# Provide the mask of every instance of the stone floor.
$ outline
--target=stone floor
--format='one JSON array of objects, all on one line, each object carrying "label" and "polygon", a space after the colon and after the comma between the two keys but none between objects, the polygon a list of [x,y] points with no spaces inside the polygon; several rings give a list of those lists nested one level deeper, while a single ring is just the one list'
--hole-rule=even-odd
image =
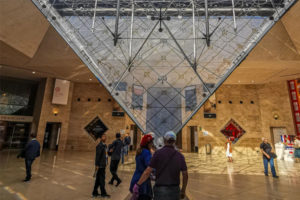
[{"label": "stone floor", "polygon": [[[226,158],[214,155],[190,154],[185,154],[190,176],[188,185],[187,194],[190,200],[221,200],[254,199],[261,200],[297,199],[300,195],[300,163],[294,163],[281,161],[277,161],[276,166],[280,177],[277,181],[270,177],[264,177],[263,172],[262,160],[260,156],[245,157],[236,158],[234,163],[227,163]],[[33,177],[31,182],[27,183],[22,183],[25,173],[24,161],[21,159],[16,159],[16,152],[2,151],[0,154],[0,200],[53,200],[64,199],[80,200],[91,199],[91,193],[94,180],[92,176],[94,168],[94,153],[84,152],[44,152],[40,158],[36,160],[33,166]],[[129,196],[128,187],[134,168],[134,155],[129,155],[124,165],[120,166],[119,175],[123,180],[122,184],[118,187],[107,185],[107,190],[112,196],[112,200],[122,200]],[[107,172],[107,180],[112,176]]]}]

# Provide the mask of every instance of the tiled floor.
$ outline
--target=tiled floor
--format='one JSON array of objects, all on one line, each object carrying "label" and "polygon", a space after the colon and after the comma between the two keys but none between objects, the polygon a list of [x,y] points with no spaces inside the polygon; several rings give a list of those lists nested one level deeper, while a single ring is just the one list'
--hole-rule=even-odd
[{"label": "tiled floor", "polygon": [[[264,199],[268,200],[291,199],[297,199],[300,195],[300,163],[290,163],[278,161],[276,165],[280,176],[280,180],[275,180],[271,177],[267,177],[263,176],[263,169],[261,157],[259,156],[248,158],[244,157],[236,158],[234,163],[227,163],[226,158],[213,155],[208,156],[197,154],[185,154],[190,174],[187,194],[191,200],[214,200],[227,199],[232,200],[239,199],[248,200],[253,199],[257,200]],[[31,182],[27,183],[21,182],[25,174],[24,161],[16,158],[16,152],[1,151],[0,154],[0,200],[12,200],[16,199],[25,200],[53,200],[64,199],[79,200],[92,199],[91,194],[94,180],[92,176],[94,168],[93,163],[94,153],[84,152],[66,152],[62,153],[48,152],[44,152],[41,158],[36,160],[33,166],[33,178]],[[129,194],[128,189],[133,170],[135,165],[133,161],[134,156],[129,156],[126,163],[120,166],[119,175],[123,180],[122,184],[118,187],[107,185],[107,189],[114,200],[124,200]],[[107,172],[107,180],[112,176]]]}]

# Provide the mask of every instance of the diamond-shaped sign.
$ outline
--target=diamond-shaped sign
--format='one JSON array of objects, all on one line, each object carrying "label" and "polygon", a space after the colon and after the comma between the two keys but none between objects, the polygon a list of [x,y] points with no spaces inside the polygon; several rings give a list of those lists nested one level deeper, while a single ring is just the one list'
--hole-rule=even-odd
[{"label": "diamond-shaped sign", "polygon": [[108,130],[108,128],[106,126],[98,116],[96,117],[84,128],[89,135],[95,140],[97,140],[97,138]]},{"label": "diamond-shaped sign", "polygon": [[143,132],[152,131],[161,136],[168,130],[179,131],[242,61],[281,16],[293,5],[296,0],[167,0],[146,0],[142,1],[134,0],[32,0],[37,7],[72,48]]},{"label": "diamond-shaped sign", "polygon": [[236,143],[246,132],[239,124],[232,119],[224,126],[224,127],[221,131],[226,138],[230,138],[233,142],[234,143]]}]

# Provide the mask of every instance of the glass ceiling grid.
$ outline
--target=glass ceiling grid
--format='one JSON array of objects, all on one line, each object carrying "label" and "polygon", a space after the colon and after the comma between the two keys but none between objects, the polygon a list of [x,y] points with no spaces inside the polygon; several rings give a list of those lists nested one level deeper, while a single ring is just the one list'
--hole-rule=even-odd
[{"label": "glass ceiling grid", "polygon": [[[100,81],[139,127],[145,133],[149,128],[159,135],[163,135],[166,127],[178,132],[241,62],[274,24],[297,0],[254,0],[143,0],[32,0],[38,8]],[[156,117],[162,121],[154,120]],[[159,94],[160,89],[164,94]]]}]

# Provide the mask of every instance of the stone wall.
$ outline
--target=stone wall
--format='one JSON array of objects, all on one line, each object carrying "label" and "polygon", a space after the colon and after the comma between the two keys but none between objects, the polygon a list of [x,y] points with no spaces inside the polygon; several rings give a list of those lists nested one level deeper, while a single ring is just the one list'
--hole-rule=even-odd
[{"label": "stone wall", "polygon": [[[294,128],[286,81],[271,83],[260,85],[239,85],[224,85],[220,87],[216,93],[217,109],[216,107],[217,119],[208,119],[203,116],[203,109],[200,110],[182,130],[182,149],[187,152],[191,151],[190,136],[190,126],[197,126],[198,130],[198,135],[199,153],[205,153],[205,145],[209,143],[212,147],[212,154],[225,153],[224,148],[226,139],[220,131],[230,119],[234,119],[247,133],[234,145],[234,154],[253,154],[257,155],[259,150],[258,146],[261,142],[261,137],[271,137],[271,127],[286,127],[289,134],[294,134]],[[108,128],[107,134],[108,136],[107,143],[113,142],[116,133],[124,129],[127,133],[133,123],[127,116],[123,117],[112,117],[112,111],[116,104],[104,87],[97,83],[74,83],[72,89],[72,98],[69,99],[70,103],[66,108],[61,108],[59,116],[48,116],[48,121],[60,119],[67,127],[62,132],[63,139],[60,142],[60,149],[87,151],[93,151],[96,144],[94,140],[85,132],[84,127],[93,119],[98,115]],[[43,109],[46,105],[43,104],[41,118],[44,122],[46,113],[51,113],[52,105],[47,110]],[[279,120],[273,119],[274,114],[279,114]],[[203,136],[203,130],[208,132],[209,136]],[[48,82],[45,90],[52,93],[53,89],[47,89]],[[50,99],[49,93],[47,91],[45,98]],[[49,106],[50,100],[43,101]],[[138,133],[138,144],[140,139],[140,133]],[[62,120],[68,116],[70,118]],[[231,105],[228,101],[232,101]],[[241,105],[240,101],[244,102]]]},{"label": "stone wall", "polygon": [[[287,85],[288,84],[284,81],[276,83],[270,83],[262,85],[224,85],[220,87],[216,93],[217,111],[217,119],[208,119],[203,117],[203,109],[200,109],[196,115],[192,119],[182,130],[183,151],[191,151],[190,138],[190,126],[197,126],[200,131],[198,133],[199,153],[205,153],[205,145],[209,143],[212,147],[212,153],[217,154],[221,152],[225,153],[225,146],[226,138],[220,131],[230,119],[234,119],[246,132],[234,146],[235,153],[250,154],[257,154],[262,137],[267,137],[271,140],[271,127],[286,127],[288,134],[295,134],[294,126],[292,116]],[[279,119],[277,120],[273,119],[274,114],[279,114]],[[203,136],[203,131],[208,131],[209,136]],[[232,104],[228,103],[232,100]],[[241,105],[240,101],[244,102]]]},{"label": "stone wall", "polygon": [[[73,83],[70,84],[69,94],[68,98],[68,102],[67,105],[56,105],[52,104],[53,91],[55,82],[55,79],[51,78],[47,78],[45,84],[44,94],[42,102],[42,105],[37,128],[37,138],[41,144],[42,146],[46,127],[46,124],[49,122],[61,123],[61,129],[59,141],[59,150],[65,150],[67,140],[67,136],[69,131],[69,123],[71,107],[73,88]],[[54,115],[53,111],[55,108],[58,112],[58,115]]]},{"label": "stone wall", "polygon": [[112,117],[112,111],[116,106],[115,102],[111,96],[104,87],[97,83],[75,83],[74,85],[73,98],[71,104],[71,111],[69,127],[67,146],[67,150],[75,150],[94,151],[96,142],[85,132],[84,128],[87,124],[97,116],[101,119],[108,128],[107,135],[107,143],[111,143],[115,138],[115,133],[126,128],[125,125],[125,117]]}]

